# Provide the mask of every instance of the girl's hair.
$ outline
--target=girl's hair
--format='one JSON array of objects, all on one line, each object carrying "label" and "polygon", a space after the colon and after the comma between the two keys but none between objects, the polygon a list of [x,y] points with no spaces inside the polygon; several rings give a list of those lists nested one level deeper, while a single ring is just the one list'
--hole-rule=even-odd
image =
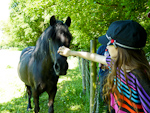
[{"label": "girl's hair", "polygon": [[[127,73],[129,67],[130,71],[137,70],[145,74],[140,74],[140,75],[137,73],[139,76],[140,78],[140,76],[144,76],[148,79],[150,80],[150,67],[145,55],[145,53],[142,49],[138,50],[125,49],[123,48],[118,47],[118,53],[117,57],[115,61],[113,59],[111,62],[111,68],[110,72],[111,71],[108,75],[103,88],[103,97],[106,102],[108,102],[108,105],[110,105],[110,96],[111,92],[113,94],[117,89],[117,88],[119,81],[116,79],[118,74],[118,78],[120,78],[120,69],[122,69],[125,75],[124,75],[126,79],[126,82],[130,92],[131,92],[131,90],[128,85],[128,84],[127,80],[128,82]],[[119,94],[117,96],[119,99]],[[130,98],[131,100],[131,96],[130,94]],[[134,109],[138,112],[136,109],[136,108]],[[115,83],[114,81],[115,78]],[[110,106],[109,107],[110,109]]]}]

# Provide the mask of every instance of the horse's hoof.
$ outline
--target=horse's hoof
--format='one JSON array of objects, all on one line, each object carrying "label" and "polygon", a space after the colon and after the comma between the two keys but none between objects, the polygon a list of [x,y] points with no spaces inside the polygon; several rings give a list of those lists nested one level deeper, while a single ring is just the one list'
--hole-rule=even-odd
[{"label": "horse's hoof", "polygon": [[48,110],[48,113],[54,113],[54,110]]},{"label": "horse's hoof", "polygon": [[48,113],[54,113],[54,110],[51,106],[48,110]]}]

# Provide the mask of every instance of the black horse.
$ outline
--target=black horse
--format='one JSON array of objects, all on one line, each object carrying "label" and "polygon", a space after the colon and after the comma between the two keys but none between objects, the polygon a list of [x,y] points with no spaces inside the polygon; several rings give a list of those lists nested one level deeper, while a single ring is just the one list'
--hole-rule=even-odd
[{"label": "black horse", "polygon": [[28,98],[28,105],[27,110],[31,109],[31,103],[30,98],[31,100],[31,94],[33,94],[35,109],[34,108],[35,113],[38,113],[40,108],[39,107],[39,98],[40,94],[46,91],[47,92],[49,96],[49,100],[48,104],[49,108],[48,113],[53,113],[54,111],[53,105],[55,96],[57,91],[57,82],[60,74],[61,75],[66,75],[66,74],[68,67],[67,58],[58,54],[57,51],[60,46],[64,46],[69,47],[70,42],[72,38],[72,36],[68,29],[71,23],[71,20],[69,16],[64,24],[62,21],[60,21],[55,19],[55,16],[52,16],[50,20],[50,26],[45,30],[37,41],[36,46],[29,47],[24,49],[21,54],[20,59],[20,61],[18,65],[18,74],[20,78],[25,84],[27,86]]}]

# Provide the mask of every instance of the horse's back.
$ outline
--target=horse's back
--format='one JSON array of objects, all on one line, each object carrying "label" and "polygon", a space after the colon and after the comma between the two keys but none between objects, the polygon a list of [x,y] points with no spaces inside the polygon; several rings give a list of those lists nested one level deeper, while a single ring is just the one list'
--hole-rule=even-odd
[{"label": "horse's back", "polygon": [[22,50],[20,57],[20,59],[21,61],[21,58],[24,58],[22,57],[30,55],[35,48],[35,46],[31,46],[29,47],[28,47]]},{"label": "horse's back", "polygon": [[30,47],[25,48],[22,52],[20,56],[20,60],[18,66],[18,74],[20,78],[25,84],[30,85],[29,81],[27,80],[29,80],[28,75],[28,64],[32,55],[32,53],[35,47],[34,46],[30,46]]}]

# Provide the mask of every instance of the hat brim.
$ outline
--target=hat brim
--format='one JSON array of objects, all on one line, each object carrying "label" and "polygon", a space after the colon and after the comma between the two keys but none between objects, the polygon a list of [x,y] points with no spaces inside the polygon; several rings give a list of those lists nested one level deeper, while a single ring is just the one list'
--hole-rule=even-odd
[{"label": "hat brim", "polygon": [[107,44],[109,41],[106,36],[107,35],[102,35],[104,36],[100,36],[98,39],[99,43],[103,44],[101,45],[106,45],[107,47]]}]

